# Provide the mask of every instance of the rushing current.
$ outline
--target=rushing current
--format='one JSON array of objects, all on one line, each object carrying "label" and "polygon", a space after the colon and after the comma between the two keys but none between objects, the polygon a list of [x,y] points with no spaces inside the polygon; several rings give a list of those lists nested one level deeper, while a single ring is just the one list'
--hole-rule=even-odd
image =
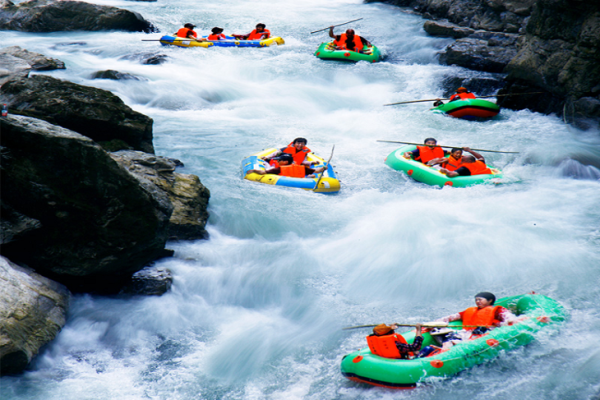
[{"label": "rushing current", "polygon": [[[423,18],[383,4],[364,5],[360,0],[252,1],[227,0],[208,2],[163,0],[148,2],[95,1],[136,11],[160,28],[161,33],[87,32],[38,34],[2,31],[2,45],[15,45],[66,61],[67,70],[46,72],[53,77],[110,90],[134,109],[153,118],[156,154],[180,159],[186,164],[179,172],[196,174],[211,191],[209,240],[167,243],[176,256],[156,262],[174,272],[173,290],[161,297],[73,296],[66,327],[39,355],[23,375],[0,378],[0,399],[28,400],[101,399],[443,399],[592,399],[600,393],[600,137],[596,131],[578,131],[556,116],[507,110],[488,122],[468,122],[430,113],[431,102],[384,108],[389,102],[442,97],[441,79],[458,74],[476,76],[480,73],[438,64],[436,55],[451,39],[428,37],[422,28]],[[365,346],[368,330],[342,331],[341,327],[370,323],[427,321],[471,307],[475,292],[490,291],[500,297],[533,291],[556,299],[569,310],[570,319],[557,330],[541,331],[534,342],[453,377],[406,391],[394,391],[350,382],[339,373],[343,355]],[[416,182],[384,165],[384,158],[399,146],[376,140],[419,142],[431,135],[441,144],[521,152],[513,154],[484,153],[488,163],[504,170],[506,184],[437,189]],[[241,178],[241,159],[264,148],[286,145],[296,137],[308,138],[308,147],[327,160],[335,144],[333,161],[343,185],[339,194],[325,195],[249,182]],[[230,33],[249,33],[259,21],[286,41],[285,45],[258,49],[216,48],[181,49],[144,41],[172,33],[189,21],[204,35],[215,25]],[[313,54],[318,45],[329,38],[326,31],[311,35],[310,31],[362,17],[352,28],[381,48],[386,55],[384,62],[348,64],[318,60]],[[110,69],[131,73],[141,80],[91,80],[92,72]],[[148,52],[168,55],[166,64],[142,65],[139,58]]]}]

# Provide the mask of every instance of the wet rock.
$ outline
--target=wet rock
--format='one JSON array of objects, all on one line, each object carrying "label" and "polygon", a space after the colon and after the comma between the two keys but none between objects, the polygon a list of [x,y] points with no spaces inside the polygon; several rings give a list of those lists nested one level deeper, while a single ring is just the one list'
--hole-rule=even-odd
[{"label": "wet rock", "polygon": [[157,55],[145,58],[142,59],[142,64],[153,65],[157,65],[165,63],[168,59],[168,56],[163,54],[158,54],[160,55]]},{"label": "wet rock", "polygon": [[39,118],[77,132],[90,138],[100,143],[120,140],[124,142],[131,148],[153,153],[152,134],[152,119],[131,109],[121,99],[110,92],[100,89],[84,86],[43,75],[35,75],[28,78],[13,80],[4,83],[0,89],[0,101],[7,103],[10,109],[17,113]]},{"label": "wet rock", "polygon": [[25,78],[29,76],[29,72],[31,71],[31,67],[28,62],[20,58],[18,58],[8,54],[0,54],[0,86],[6,82],[10,80]]},{"label": "wet rock", "polygon": [[0,50],[0,54],[6,54],[25,60],[33,70],[43,71],[61,69],[65,69],[65,65],[62,61],[44,56],[43,54],[31,52],[18,46],[10,46]]},{"label": "wet rock", "polygon": [[122,80],[141,80],[140,78],[135,76],[128,73],[123,73],[118,71],[112,70],[105,70],[103,71],[98,71],[92,74],[91,79],[99,79]]},{"label": "wet rock", "polygon": [[65,324],[70,296],[70,292],[62,285],[41,276],[29,269],[21,267],[0,256],[0,323],[0,375],[21,373],[42,347],[53,340]]},{"label": "wet rock", "polygon": [[131,281],[123,288],[121,292],[122,294],[145,295],[154,295],[159,296],[169,291],[172,285],[173,280],[172,273],[168,268],[151,266],[153,267],[147,267],[137,272],[131,277]]},{"label": "wet rock", "polygon": [[118,30],[131,31],[156,32],[156,28],[138,13],[113,7],[96,5],[78,1],[33,0],[20,3],[16,5],[8,0],[0,0],[0,30],[14,30],[28,32],[42,32],[75,31],[79,30],[88,31]]},{"label": "wet rock", "polygon": [[97,144],[87,137],[41,120],[9,114],[6,118],[0,118],[0,128],[2,132],[1,175],[2,207],[10,207],[17,216],[26,216],[32,228],[28,230],[10,221],[1,223],[2,228],[17,227],[1,236],[11,240],[2,247],[3,255],[22,265],[26,265],[76,291],[118,291],[131,275],[152,261],[165,255],[164,247],[168,237],[169,220],[173,209],[168,197],[158,190],[150,190],[115,161]]},{"label": "wet rock", "polygon": [[469,36],[475,32],[475,30],[470,28],[465,27],[461,27],[446,20],[440,21],[426,21],[423,26],[424,30],[430,35],[435,36],[447,36],[457,38],[461,38]]},{"label": "wet rock", "polygon": [[456,65],[475,70],[490,72],[502,72],[516,54],[517,52],[515,46],[509,46],[497,45],[502,43],[502,40],[507,40],[502,36],[495,35],[487,39],[482,39],[471,37],[459,39],[440,53],[440,63],[448,65]]},{"label": "wet rock", "polygon": [[175,172],[175,168],[182,165],[179,160],[156,156],[137,151],[119,151],[110,155],[134,175],[142,185],[153,185],[147,190],[156,190],[167,195],[174,209],[169,222],[169,240],[205,239],[209,236],[205,228],[209,215],[207,210],[210,193],[208,189],[202,185],[198,177],[194,175],[183,174]]}]

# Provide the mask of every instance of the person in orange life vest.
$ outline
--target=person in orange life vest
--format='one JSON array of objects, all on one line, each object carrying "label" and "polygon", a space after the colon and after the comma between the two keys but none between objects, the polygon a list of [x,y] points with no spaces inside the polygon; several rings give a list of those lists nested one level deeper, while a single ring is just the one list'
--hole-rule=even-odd
[{"label": "person in orange life vest", "polygon": [[258,23],[253,31],[246,35],[235,35],[237,34],[231,35],[234,37],[238,39],[247,40],[261,40],[266,39],[270,37],[270,31],[266,29],[266,25],[262,23]]},{"label": "person in orange life vest", "polygon": [[436,146],[437,144],[437,140],[433,138],[426,138],[424,141],[424,146],[417,146],[417,149],[409,152],[404,152],[404,157],[408,159],[412,158],[417,161],[420,161],[425,164],[434,165],[429,163],[434,160],[442,158],[450,152],[444,150],[440,147]]},{"label": "person in orange life vest", "polygon": [[180,28],[175,35],[175,36],[183,38],[187,38],[199,41],[205,41],[206,39],[197,37],[197,33],[193,30],[196,26],[190,23],[186,23],[183,28]]},{"label": "person in orange life vest", "polygon": [[211,29],[212,34],[207,37],[207,40],[211,41],[220,40],[224,40],[227,38],[226,37],[223,33],[222,35],[223,29],[224,28],[215,27]]},{"label": "person in orange life vest", "polygon": [[305,160],[307,155],[312,151],[307,147],[306,148],[307,140],[304,138],[297,138],[286,147],[281,149],[262,158],[266,161],[270,161],[272,158],[282,154],[283,153],[287,153],[292,155],[296,164],[300,164],[309,166],[313,163]]},{"label": "person in orange life vest", "polygon": [[373,334],[367,336],[367,342],[372,353],[385,358],[395,358],[408,359],[412,353],[415,353],[420,350],[423,342],[422,329],[420,324],[416,324],[416,335],[413,344],[407,344],[405,339],[394,331],[398,326],[394,324],[388,326],[384,324],[380,324],[373,328]]},{"label": "person in orange life vest", "polygon": [[460,100],[471,99],[475,99],[476,97],[473,93],[469,92],[466,88],[462,87],[460,87],[456,90],[456,94],[455,94],[450,97],[450,101]]},{"label": "person in orange life vest", "polygon": [[465,176],[469,176],[483,174],[491,174],[492,172],[485,163],[485,159],[480,154],[475,152],[467,147],[462,148],[473,155],[464,155],[461,159],[462,164],[459,168],[453,171],[446,168],[441,168],[439,172],[445,173],[448,177]]},{"label": "person in orange life vest", "polygon": [[323,172],[325,168],[321,167],[314,169],[294,163],[294,159],[292,155],[285,153],[280,156],[277,160],[270,160],[270,168],[264,170],[260,169],[253,169],[248,171],[247,173],[256,173],[260,175],[271,174],[300,178],[314,178],[316,173]]},{"label": "person in orange life vest", "polygon": [[334,46],[339,50],[348,50],[360,53],[365,53],[362,48],[365,46],[371,46],[371,43],[367,40],[355,34],[354,29],[349,29],[343,34],[339,35],[335,35],[333,30],[334,26],[331,26],[329,32],[329,36],[334,39]]},{"label": "person in orange life vest", "polygon": [[473,334],[482,334],[491,328],[500,326],[503,323],[509,323],[515,320],[516,316],[507,309],[501,306],[494,306],[496,296],[489,292],[481,292],[475,295],[475,307],[471,307],[459,313],[447,316],[438,320],[444,322],[461,321],[465,327],[463,329]]}]

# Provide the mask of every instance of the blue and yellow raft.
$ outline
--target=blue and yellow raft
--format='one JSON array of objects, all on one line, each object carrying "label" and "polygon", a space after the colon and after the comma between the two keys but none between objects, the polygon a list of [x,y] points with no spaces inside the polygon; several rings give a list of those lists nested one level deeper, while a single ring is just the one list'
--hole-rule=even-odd
[{"label": "blue and yellow raft", "polygon": [[229,36],[226,40],[210,41],[198,41],[187,38],[183,38],[171,35],[166,35],[160,38],[160,43],[165,46],[171,45],[188,48],[191,47],[201,47],[205,48],[214,47],[268,47],[274,45],[281,45],[286,42],[280,37],[273,37],[261,40],[240,40]]},{"label": "blue and yellow raft", "polygon": [[[242,161],[242,168],[243,178],[252,181],[259,182],[265,184],[298,188],[314,191],[320,193],[334,193],[340,191],[340,183],[334,170],[331,164],[327,165],[327,169],[323,172],[324,176],[319,180],[320,174],[316,174],[316,178],[298,178],[282,176],[271,174],[262,175],[254,173],[246,174],[246,172],[252,169],[266,169],[269,167],[267,162],[259,158],[266,156],[274,152],[279,149],[274,148],[270,148],[254,154],[246,158]],[[324,165],[325,161],[320,157],[310,152],[305,159],[311,161],[315,168]],[[319,182],[319,186],[315,190],[315,185]]]}]

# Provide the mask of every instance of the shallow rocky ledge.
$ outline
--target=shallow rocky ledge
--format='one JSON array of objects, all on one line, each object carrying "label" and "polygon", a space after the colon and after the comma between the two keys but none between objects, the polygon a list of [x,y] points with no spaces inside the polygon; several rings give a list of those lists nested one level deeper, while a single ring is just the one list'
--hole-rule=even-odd
[{"label": "shallow rocky ledge", "polygon": [[0,86],[8,80],[28,77],[31,70],[38,70],[42,71],[60,69],[65,69],[65,65],[62,61],[46,57],[41,54],[28,51],[17,46],[10,46],[0,50]]},{"label": "shallow rocky ledge", "polygon": [[77,1],[33,0],[20,3],[16,5],[8,0],[0,0],[0,30],[14,30],[28,32],[42,32],[75,31],[79,30],[88,31],[116,30],[150,32],[157,32],[156,28],[138,13],[114,7],[98,5]]},{"label": "shallow rocky ledge", "polygon": [[65,324],[70,295],[69,291],[62,285],[41,276],[29,269],[21,267],[0,256],[0,322],[0,375],[19,373],[27,366],[42,346],[53,340]]}]

